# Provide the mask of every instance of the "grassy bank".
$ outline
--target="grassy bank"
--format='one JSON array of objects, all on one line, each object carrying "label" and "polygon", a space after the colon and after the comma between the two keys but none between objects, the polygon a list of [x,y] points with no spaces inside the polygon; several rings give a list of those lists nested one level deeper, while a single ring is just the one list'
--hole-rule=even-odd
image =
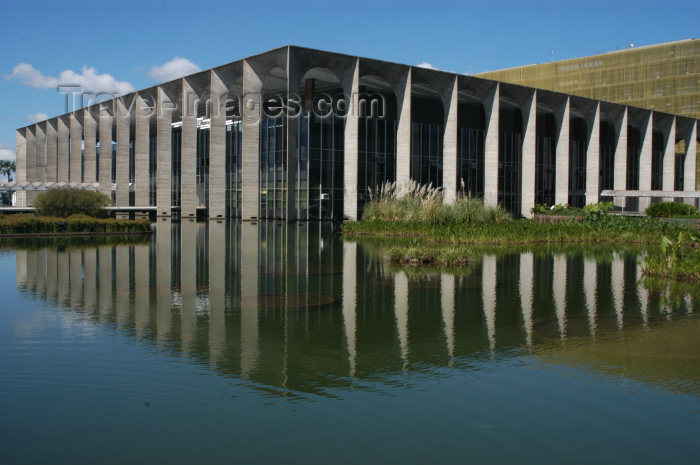
[{"label": "grassy bank", "polygon": [[674,237],[683,231],[686,243],[695,237],[685,225],[666,222],[650,217],[625,217],[608,214],[613,205],[606,203],[589,205],[579,211],[583,214],[582,220],[558,223],[537,223],[528,219],[513,220],[502,208],[485,206],[481,199],[460,196],[451,204],[443,203],[441,190],[411,183],[406,188],[398,189],[394,183],[384,185],[366,207],[361,221],[348,223],[343,226],[343,234],[346,238],[357,237],[369,237],[381,239],[410,238],[413,242],[399,241],[388,248],[389,259],[395,263],[418,264],[443,264],[456,265],[469,262],[474,253],[473,247],[499,247],[544,244],[573,245],[580,244],[614,244],[658,245],[662,236]]},{"label": "grassy bank", "polygon": [[150,220],[125,220],[94,218],[83,215],[75,215],[64,218],[29,215],[0,215],[0,235],[8,235],[21,234],[25,235],[36,234],[88,233],[145,233],[150,232]]}]

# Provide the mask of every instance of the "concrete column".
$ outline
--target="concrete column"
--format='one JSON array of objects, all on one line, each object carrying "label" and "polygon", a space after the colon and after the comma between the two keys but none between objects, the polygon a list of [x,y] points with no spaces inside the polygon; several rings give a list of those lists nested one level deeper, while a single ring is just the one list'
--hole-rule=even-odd
[{"label": "concrete column", "polygon": [[101,106],[99,116],[99,138],[100,146],[99,169],[99,174],[100,192],[111,197],[112,187],[112,152],[113,130],[113,116],[109,114],[105,106]]},{"label": "concrete column", "polygon": [[624,262],[618,252],[613,252],[613,257],[611,267],[611,282],[613,297],[613,303],[616,315],[617,322],[617,326],[620,331],[623,327],[623,316],[624,294]]},{"label": "concrete column", "polygon": [[[614,190],[626,190],[627,164],[628,128],[628,109],[626,106],[622,113],[615,121],[616,140],[615,147],[613,180]],[[618,197],[613,199],[615,206],[624,207],[626,203],[625,197]]]},{"label": "concrete column", "polygon": [[69,280],[70,296],[70,307],[75,310],[81,308],[83,303],[83,275],[82,250],[71,250],[69,258],[70,262],[70,276]]},{"label": "concrete column", "polygon": [[241,226],[241,263],[244,268],[240,274],[241,284],[241,374],[244,378],[257,368],[259,356],[258,343],[259,337],[258,308],[257,300],[259,295],[259,245],[258,224],[244,223]]},{"label": "concrete column", "polygon": [[46,165],[46,129],[47,125],[46,122],[36,123],[35,140],[36,145],[35,174],[36,181],[42,182],[46,181],[45,171]]},{"label": "concrete column", "polygon": [[394,303],[395,317],[397,328],[401,358],[403,362],[403,370],[408,369],[410,352],[409,345],[409,323],[408,319],[409,313],[409,298],[408,294],[409,290],[408,278],[404,272],[398,272],[394,274],[395,281],[394,296]]},{"label": "concrete column", "polygon": [[[652,141],[653,135],[653,112],[649,111],[642,122],[640,129],[642,142],[639,165],[639,190],[647,191],[651,190],[652,166],[652,149],[653,145]],[[647,196],[639,199],[639,211],[643,212],[649,206],[650,200]]]},{"label": "concrete column", "polygon": [[358,205],[358,177],[359,153],[359,57],[355,62],[351,70],[348,71],[348,81],[344,89],[346,97],[350,99],[347,103],[348,107],[348,113],[345,120],[344,139],[344,200],[343,215],[347,220],[355,221],[359,218]]},{"label": "concrete column", "polygon": [[260,104],[262,81],[248,62],[244,59],[243,68],[243,93],[242,116],[242,170],[241,175],[242,179],[241,194],[242,198],[241,211],[241,218],[245,220],[256,219],[259,215],[259,190],[260,128],[261,110]]},{"label": "concrete column", "polygon": [[554,254],[553,271],[553,297],[556,315],[560,332],[560,336],[563,340],[566,335],[566,294],[567,272],[567,259],[565,254]]},{"label": "concrete column", "polygon": [[444,102],[445,114],[445,126],[443,138],[443,194],[444,202],[449,204],[454,203],[456,199],[458,186],[457,182],[458,154],[458,78],[456,75],[452,84],[449,99]]},{"label": "concrete column", "polygon": [[117,106],[115,114],[116,124],[116,206],[129,206],[129,160],[130,128],[130,113],[121,98],[116,99]]},{"label": "concrete column", "polygon": [[447,353],[451,364],[455,355],[455,276],[450,274],[441,274],[441,308],[443,324],[446,342]]},{"label": "concrete column", "polygon": [[26,290],[32,292],[35,290],[36,284],[36,251],[32,250],[28,250],[26,256],[26,271],[27,269],[26,278]]},{"label": "concrete column", "polygon": [[136,335],[139,338],[143,338],[149,326],[150,320],[150,244],[134,246],[134,278],[135,286],[133,291],[134,301],[134,319]]},{"label": "concrete column", "polygon": [[357,242],[343,241],[343,247],[342,300],[342,313],[345,332],[345,337],[348,354],[349,376],[354,378],[356,371],[357,350],[356,346],[357,318]]},{"label": "concrete column", "polygon": [[600,187],[599,189],[600,139],[600,102],[597,102],[592,112],[587,115],[586,121],[588,129],[588,140],[586,154],[586,204],[598,204]]},{"label": "concrete column", "polygon": [[83,156],[84,162],[83,182],[90,183],[94,183],[98,182],[97,177],[97,157],[96,153],[97,135],[97,121],[93,113],[90,109],[86,108],[83,113],[84,150],[84,154]]},{"label": "concrete column", "polygon": [[499,125],[500,103],[500,84],[497,84],[492,91],[483,102],[486,126],[485,141],[484,168],[484,203],[488,206],[496,206],[498,203],[498,171],[499,149]]},{"label": "concrete column", "polygon": [[[669,125],[663,133],[665,139],[663,160],[662,181],[662,191],[673,191],[675,187],[675,157],[676,129],[676,118],[672,117]],[[673,201],[669,197],[668,199],[664,199],[664,201]]]},{"label": "concrete column", "polygon": [[69,252],[65,250],[57,254],[57,273],[58,277],[57,282],[57,300],[59,305],[70,306],[70,300],[71,291],[70,286],[70,267]]},{"label": "concrete column", "polygon": [[55,117],[54,119],[48,120],[46,126],[46,138],[47,148],[46,153],[46,168],[45,170],[47,182],[57,182],[57,151],[58,147],[57,128],[58,121]]},{"label": "concrete column", "polygon": [[687,138],[686,149],[687,150],[684,165],[684,182],[683,191],[696,191],[696,172],[697,146],[698,122],[694,121],[692,125]]},{"label": "concrete column", "polygon": [[19,250],[19,249],[15,251],[16,259],[16,286],[21,289],[26,289],[27,281],[27,266],[28,250]]},{"label": "concrete column", "polygon": [[156,286],[157,290],[156,299],[156,314],[157,337],[159,341],[163,341],[170,335],[172,328],[172,285],[171,281],[172,253],[172,225],[169,218],[159,218],[156,228]]},{"label": "concrete column", "polygon": [[594,338],[596,331],[596,313],[597,309],[596,298],[597,276],[597,264],[595,260],[590,258],[584,258],[583,269],[583,276],[584,296],[586,304],[590,334]]},{"label": "concrete column", "polygon": [[113,309],[113,257],[112,258],[113,247],[107,246],[103,246],[98,249],[99,289],[98,293],[100,321],[107,321],[111,316]]},{"label": "concrete column", "polygon": [[76,112],[74,112],[69,115],[70,121],[70,126],[69,130],[70,134],[70,157],[69,180],[72,183],[78,183],[82,182],[82,160],[83,138],[83,127],[80,115]]},{"label": "concrete column", "polygon": [[496,336],[496,328],[495,324],[496,320],[496,307],[497,261],[495,255],[484,255],[482,260],[482,293],[483,309],[490,351],[495,352]]},{"label": "concrete column", "polygon": [[181,217],[184,218],[196,217],[197,196],[196,193],[196,168],[197,146],[197,110],[195,101],[197,97],[195,90],[189,83],[186,78],[182,78],[182,128],[181,151]]},{"label": "concrete column", "polygon": [[57,297],[57,282],[58,278],[57,273],[57,253],[55,249],[46,249],[46,275],[47,273],[46,282],[47,280],[46,290],[47,300],[53,302]]},{"label": "concrete column", "polygon": [[[298,139],[299,120],[298,115],[291,115],[287,112],[286,119],[286,141],[287,149],[286,158],[287,162],[286,167],[286,179],[287,183],[286,204],[286,209],[284,213],[287,222],[294,222],[297,218],[296,192],[297,186],[297,173],[298,155],[297,151]],[[286,61],[286,98],[289,99],[296,95],[298,85],[302,80],[304,70],[292,56],[292,53],[288,47]],[[334,213],[339,216],[342,215],[340,211]]]},{"label": "concrete column", "polygon": [[555,118],[557,126],[556,148],[555,159],[555,204],[567,204],[569,192],[569,173],[570,115],[570,98],[566,97],[565,101],[555,110]]},{"label": "concrete column", "polygon": [[36,252],[35,258],[36,260],[36,291],[38,296],[42,298],[46,298],[47,284],[47,280],[46,257],[47,249],[41,249]]},{"label": "concrete column", "polygon": [[182,298],[181,309],[181,329],[182,349],[183,353],[188,353],[193,347],[196,336],[196,306],[197,262],[197,222],[193,219],[183,219],[181,225],[181,242],[180,246],[181,268],[181,281],[180,285]]},{"label": "concrete column", "polygon": [[[35,125],[27,127],[25,134],[26,138],[26,180],[32,183],[36,181],[35,175],[36,173],[36,150],[35,129]],[[32,206],[38,192],[32,190],[26,191],[26,201],[28,206]]]},{"label": "concrete column", "polygon": [[228,91],[227,87],[217,73],[211,70],[211,97],[212,101],[211,110],[210,144],[209,195],[208,213],[210,218],[226,217],[226,196],[225,192],[226,186],[226,112],[225,108]]},{"label": "concrete column", "polygon": [[87,248],[83,250],[84,282],[84,309],[91,313],[96,311],[98,307],[97,292],[97,249],[93,247],[94,248]]},{"label": "concrete column", "polygon": [[[26,129],[16,130],[16,175],[15,177],[17,182],[26,182]],[[16,206],[26,206],[26,192],[21,190],[16,192]]]},{"label": "concrete column", "polygon": [[532,347],[533,323],[533,298],[534,276],[534,260],[532,251],[520,254],[519,292],[520,290],[521,307],[526,334],[526,339],[528,347]]},{"label": "concrete column", "polygon": [[157,114],[156,118],[157,134],[157,191],[156,195],[157,213],[158,216],[171,216],[172,194],[172,113],[174,108],[174,104],[163,88],[159,86],[157,90]]},{"label": "concrete column", "polygon": [[57,138],[58,143],[57,154],[57,181],[65,183],[69,181],[69,166],[70,162],[69,155],[70,151],[69,138],[69,133],[70,121],[67,115],[58,117]]},{"label": "concrete column", "polygon": [[412,130],[411,126],[412,112],[411,98],[412,82],[412,71],[410,67],[396,85],[395,92],[397,104],[397,113],[396,156],[396,177],[397,185],[401,188],[406,186],[410,180],[411,164],[411,134]]},{"label": "concrete column", "polygon": [[209,314],[209,356],[212,363],[221,359],[225,353],[226,335],[226,283],[225,279],[226,267],[226,226],[223,220],[209,222],[209,248],[208,252],[209,258],[209,295],[210,299]]},{"label": "concrete column", "polygon": [[[648,328],[649,313],[648,309],[649,305],[649,290],[643,285],[636,285],[637,294],[640,304],[640,309],[642,320],[643,327],[646,329]],[[642,278],[642,267],[640,262],[636,262],[636,282],[639,283]]]},{"label": "concrete column", "polygon": [[150,168],[149,158],[150,144],[150,117],[151,109],[142,95],[137,95],[135,105],[135,133],[134,148],[135,152],[134,188],[135,193],[134,204],[137,206],[149,206]]},{"label": "concrete column", "polygon": [[521,180],[521,215],[526,218],[531,218],[533,215],[531,211],[535,204],[535,183],[536,147],[537,149],[536,134],[537,94],[536,91],[532,90],[529,95],[521,106],[521,110],[523,121],[522,168]]},{"label": "concrete column", "polygon": [[130,275],[130,246],[115,246],[115,253],[116,287],[116,293],[115,304],[117,328],[122,329],[127,326],[131,314],[130,301],[131,286]]}]

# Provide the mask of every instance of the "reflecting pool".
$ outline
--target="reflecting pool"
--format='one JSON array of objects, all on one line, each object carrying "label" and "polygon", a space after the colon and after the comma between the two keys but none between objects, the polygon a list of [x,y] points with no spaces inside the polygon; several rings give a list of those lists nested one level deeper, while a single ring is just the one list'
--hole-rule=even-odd
[{"label": "reflecting pool", "polygon": [[639,285],[638,254],[624,251],[567,251],[540,248],[512,253],[488,252],[477,258],[469,274],[425,273],[391,268],[361,243],[342,241],[331,225],[318,223],[172,223],[160,220],[152,239],[129,243],[15,242],[0,253],[0,463],[545,463],[700,463],[700,301],[687,294],[670,299]]}]

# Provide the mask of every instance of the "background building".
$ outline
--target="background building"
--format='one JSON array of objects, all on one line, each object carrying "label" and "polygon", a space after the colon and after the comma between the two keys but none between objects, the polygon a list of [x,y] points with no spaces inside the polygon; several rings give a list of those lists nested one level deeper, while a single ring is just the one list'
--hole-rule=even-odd
[{"label": "background building", "polygon": [[[90,106],[17,130],[17,181],[20,205],[31,205],[37,190],[67,185],[98,189],[112,196],[117,206],[150,207],[160,216],[196,217],[199,211],[212,218],[239,217],[246,219],[272,218],[294,220],[359,218],[370,191],[388,180],[404,184],[412,180],[442,188],[447,203],[463,193],[483,198],[488,205],[501,204],[516,216],[530,216],[534,203],[583,205],[598,202],[602,190],[695,191],[697,143],[697,119],[476,77],[291,46],[287,46]],[[638,204],[628,203],[627,208],[643,208],[647,198]],[[686,148],[677,154],[674,149],[681,140]]]},{"label": "background building", "polygon": [[[518,67],[478,74],[480,77],[608,101],[696,118],[700,118],[700,39],[690,39],[680,41],[626,49],[597,55]],[[678,154],[685,151],[681,144],[677,149]]]}]

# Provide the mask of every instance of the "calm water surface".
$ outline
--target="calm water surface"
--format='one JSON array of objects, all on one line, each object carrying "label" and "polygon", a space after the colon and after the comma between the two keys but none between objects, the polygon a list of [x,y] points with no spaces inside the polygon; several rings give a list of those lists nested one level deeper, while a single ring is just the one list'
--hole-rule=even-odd
[{"label": "calm water surface", "polygon": [[638,285],[638,256],[626,253],[557,253],[543,249],[517,254],[484,254],[469,275],[396,273],[358,243],[342,242],[327,225],[159,223],[153,241],[134,245],[16,247],[0,251],[0,463],[546,463],[700,463],[700,302],[687,295],[668,301]]}]

